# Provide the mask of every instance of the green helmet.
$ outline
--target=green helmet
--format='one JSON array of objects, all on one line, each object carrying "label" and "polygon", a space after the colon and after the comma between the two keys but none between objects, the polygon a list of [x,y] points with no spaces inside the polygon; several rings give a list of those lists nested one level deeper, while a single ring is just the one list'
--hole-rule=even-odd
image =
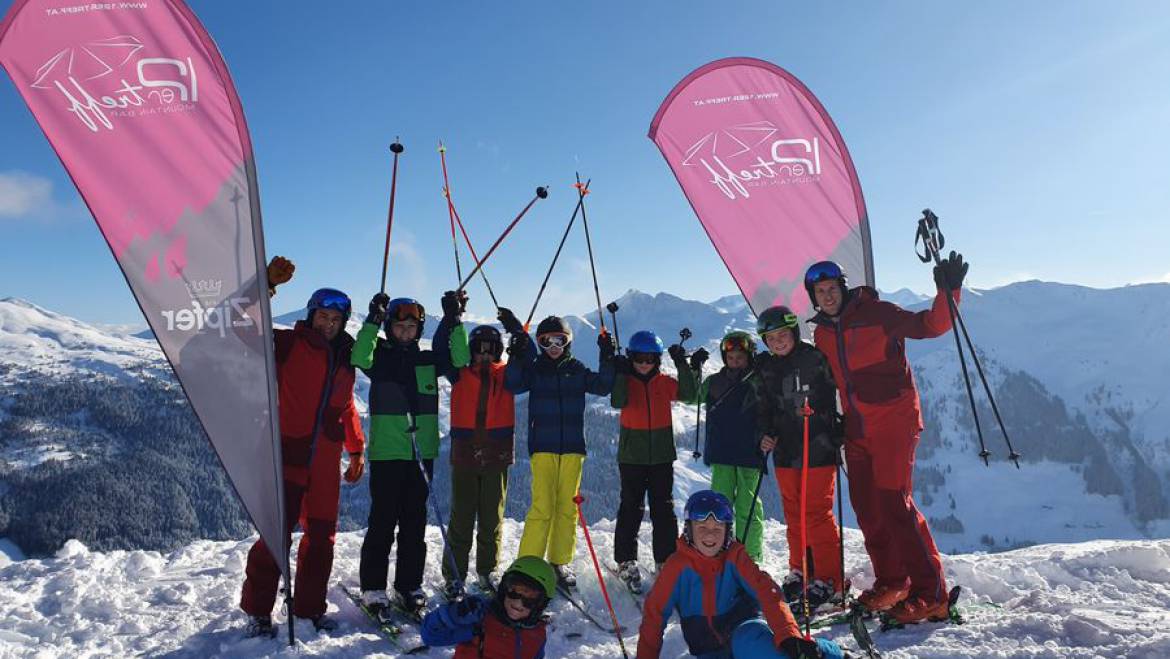
[{"label": "green helmet", "polygon": [[542,558],[535,556],[521,556],[515,560],[505,572],[501,580],[503,584],[510,575],[521,575],[536,583],[545,593],[549,599],[554,598],[556,591],[556,575],[551,565]]},{"label": "green helmet", "polygon": [[762,338],[768,333],[782,329],[791,329],[795,339],[800,340],[799,318],[787,306],[779,305],[765,309],[757,318],[757,333]]}]

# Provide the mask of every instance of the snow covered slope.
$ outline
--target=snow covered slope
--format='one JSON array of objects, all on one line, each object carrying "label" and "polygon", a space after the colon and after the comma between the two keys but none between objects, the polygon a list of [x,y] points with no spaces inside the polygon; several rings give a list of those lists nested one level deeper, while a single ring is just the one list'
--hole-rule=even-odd
[{"label": "snow covered slope", "polygon": [[[236,609],[249,540],[234,542],[199,541],[169,554],[145,551],[92,552],[73,540],[51,559],[22,561],[0,568],[0,656],[56,657],[141,655],[179,657],[331,656],[336,657],[394,656],[395,649],[376,635],[363,615],[335,587],[328,592],[329,612],[341,622],[338,631],[318,635],[307,622],[297,624],[298,645],[290,650],[283,631],[278,639],[242,639],[243,614]],[[1004,553],[944,556],[949,582],[964,587],[965,626],[930,624],[872,635],[885,657],[1022,657],[1045,658],[1094,657],[1163,658],[1170,654],[1170,540],[1156,541],[1102,541],[1073,545],[1043,545]],[[557,598],[549,607],[554,619],[545,656],[572,658],[613,658],[621,655],[616,639],[586,624],[576,611]],[[355,584],[361,537],[357,532],[338,535],[332,583]],[[575,561],[585,599],[592,609],[605,616],[603,600],[582,542]],[[847,531],[847,569],[857,586],[870,582],[859,533]],[[786,558],[780,550],[783,526],[768,521],[765,568],[775,576],[785,568]],[[627,596],[613,593],[618,620],[629,629],[624,639],[629,649],[636,647],[639,614]],[[676,617],[667,627],[662,657],[684,656],[686,649]],[[603,520],[593,525],[593,539],[601,556],[611,555],[613,523]],[[503,534],[503,560],[514,558],[521,528],[507,519]],[[442,583],[436,556],[432,549],[423,587],[434,595]],[[840,627],[820,632],[855,650],[850,634]],[[428,544],[434,549],[442,544],[438,528],[428,528]],[[450,657],[452,650],[435,648],[425,656]],[[640,546],[643,568],[648,568],[650,547]]]}]

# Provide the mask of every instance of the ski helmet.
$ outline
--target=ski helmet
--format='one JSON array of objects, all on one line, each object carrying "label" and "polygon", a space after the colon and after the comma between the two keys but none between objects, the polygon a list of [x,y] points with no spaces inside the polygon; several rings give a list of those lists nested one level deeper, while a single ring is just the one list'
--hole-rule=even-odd
[{"label": "ski helmet", "polygon": [[472,356],[479,354],[485,350],[483,346],[487,346],[488,350],[492,356],[494,361],[500,361],[503,349],[502,338],[500,332],[495,328],[489,325],[480,325],[473,329],[469,336],[469,346]]},{"label": "ski helmet", "polygon": [[749,365],[754,364],[754,360],[756,349],[756,343],[753,337],[749,333],[741,331],[732,331],[725,335],[720,343],[720,351],[722,360],[726,363],[727,359],[727,353],[734,350],[742,351],[747,354]]},{"label": "ski helmet", "polygon": [[777,305],[765,309],[757,319],[757,333],[762,339],[766,334],[783,329],[788,329],[792,331],[794,340],[800,340],[799,318],[787,306]]},{"label": "ski helmet", "polygon": [[730,503],[726,496],[712,490],[701,490],[694,493],[689,497],[684,509],[684,539],[688,544],[693,546],[692,523],[703,521],[711,517],[728,526],[724,541],[723,550],[729,549],[732,539],[731,526],[734,522],[734,513]]},{"label": "ski helmet", "polygon": [[656,355],[661,355],[664,351],[664,345],[660,338],[652,331],[647,330],[643,330],[634,333],[629,340],[627,348],[627,353],[633,354],[638,353]]},{"label": "ski helmet", "polygon": [[311,322],[315,311],[319,309],[331,309],[342,313],[342,324],[348,321],[351,311],[351,302],[349,297],[340,290],[329,288],[322,288],[315,291],[311,296],[307,304],[307,320]]},{"label": "ski helmet", "polygon": [[563,348],[566,354],[573,339],[572,329],[565,320],[557,316],[548,316],[539,323],[537,327],[536,337],[538,346],[543,350],[551,346],[546,346],[542,340],[543,335],[558,334],[563,334],[566,338]]},{"label": "ski helmet", "polygon": [[805,289],[814,308],[820,308],[815,298],[814,288],[815,284],[822,281],[835,280],[839,283],[843,297],[847,291],[847,275],[840,265],[832,261],[820,261],[810,266],[805,273],[804,282]]},{"label": "ski helmet", "polygon": [[386,332],[389,336],[392,323],[400,320],[415,319],[419,327],[415,342],[423,335],[425,320],[425,310],[423,305],[413,298],[393,298],[388,304],[384,323]]},{"label": "ski helmet", "polygon": [[520,584],[539,592],[537,602],[525,602],[529,610],[529,615],[525,622],[534,622],[540,619],[549,602],[556,592],[556,576],[552,567],[543,559],[536,556],[523,556],[516,559],[503,575],[498,586],[496,594],[496,605],[503,611],[505,601],[514,586]]}]

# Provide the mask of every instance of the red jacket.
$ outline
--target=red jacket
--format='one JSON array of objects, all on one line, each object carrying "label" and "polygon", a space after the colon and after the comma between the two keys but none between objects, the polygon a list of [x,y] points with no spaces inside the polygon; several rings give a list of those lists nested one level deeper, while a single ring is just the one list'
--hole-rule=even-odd
[{"label": "red jacket", "polygon": [[679,614],[683,635],[691,654],[700,655],[730,650],[731,635],[740,623],[758,617],[761,611],[773,633],[776,643],[801,634],[777,584],[749,558],[743,544],[733,541],[728,549],[713,557],[707,557],[679,538],[676,551],[665,563],[644,604],[636,659],[653,659],[659,657],[665,625],[676,610]]},{"label": "red jacket", "polygon": [[[846,419],[846,438],[851,440],[873,435],[888,423],[898,424],[915,423],[917,431],[922,429],[921,408],[915,383],[905,352],[905,339],[920,339],[938,337],[952,328],[944,291],[938,291],[930,310],[910,312],[894,304],[879,300],[876,290],[865,286],[851,289],[836,322],[821,312],[811,320],[816,326],[814,334],[815,345],[827,358],[840,391]],[[956,289],[954,298],[957,304],[961,293]]]},{"label": "red jacket", "polygon": [[496,615],[490,613],[482,619],[482,631],[469,641],[459,644],[456,649],[452,659],[543,659],[546,639],[546,631],[544,623],[533,627],[518,627],[503,623]]},{"label": "red jacket", "polygon": [[469,366],[459,369],[451,381],[450,410],[451,464],[459,467],[479,469],[503,469],[514,462],[514,394],[505,387],[505,363],[489,363],[486,379],[479,367]]},{"label": "red jacket", "polygon": [[344,442],[345,449],[352,454],[364,451],[365,440],[353,399],[355,372],[349,361],[353,340],[344,330],[331,344],[305,321],[298,321],[293,330],[277,329],[274,334],[283,458],[284,464],[307,465],[312,454],[315,428],[318,440]]}]

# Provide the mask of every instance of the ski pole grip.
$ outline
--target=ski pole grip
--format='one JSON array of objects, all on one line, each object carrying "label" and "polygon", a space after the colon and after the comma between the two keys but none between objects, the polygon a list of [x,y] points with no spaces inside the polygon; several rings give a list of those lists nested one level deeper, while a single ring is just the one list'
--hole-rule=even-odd
[{"label": "ski pole grip", "polygon": [[578,506],[580,506],[585,500],[583,496],[579,493],[573,498],[573,502]]}]

